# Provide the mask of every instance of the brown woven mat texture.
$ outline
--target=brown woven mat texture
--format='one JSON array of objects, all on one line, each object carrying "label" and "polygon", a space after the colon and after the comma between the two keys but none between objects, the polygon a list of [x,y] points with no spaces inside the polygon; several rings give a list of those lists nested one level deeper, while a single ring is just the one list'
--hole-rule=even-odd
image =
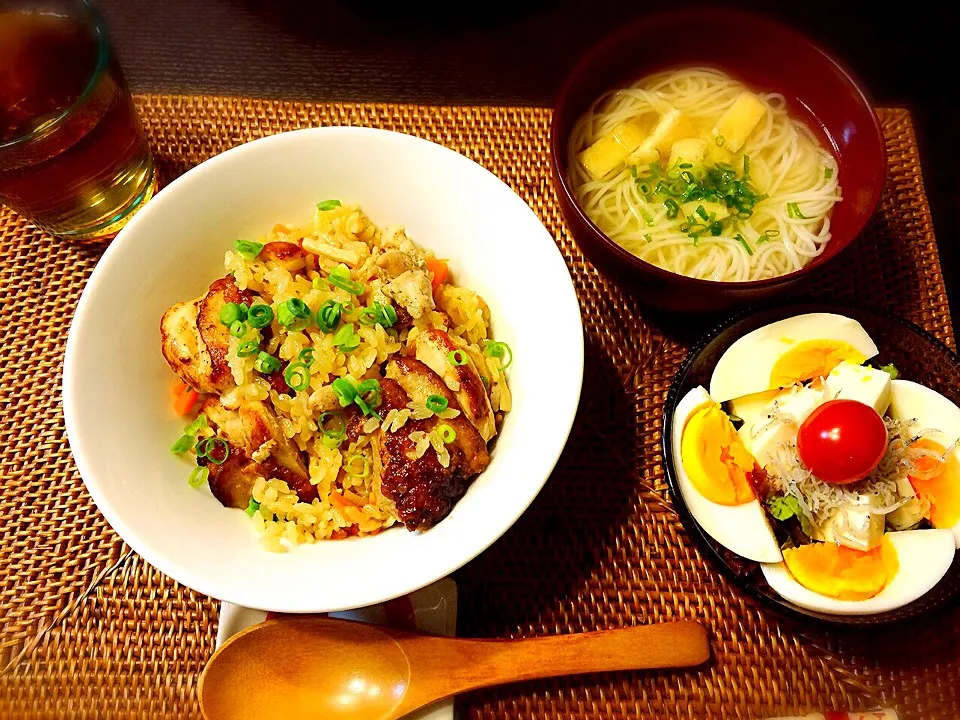
[{"label": "brown woven mat texture", "polygon": [[[471,720],[645,718],[756,718],[814,709],[894,706],[907,718],[951,720],[960,717],[960,609],[956,606],[904,627],[853,632],[785,621],[762,609],[708,566],[684,532],[668,494],[659,455],[662,406],[673,374],[705,323],[655,315],[595,272],[564,228],[548,172],[549,111],[544,109],[293,103],[230,98],[146,96],[137,98],[164,182],[234,145],[283,130],[324,125],[366,125],[411,133],[453,148],[492,170],[529,203],[553,235],[568,264],[580,300],[586,333],[587,365],[580,412],[566,451],[537,501],[498,543],[455,575],[460,591],[460,635],[490,637],[566,633],[684,618],[698,619],[709,628],[715,658],[703,670],[599,675],[513,685],[464,696],[457,701],[461,716]],[[165,577],[129,550],[99,514],[76,471],[64,433],[60,392],[62,357],[72,312],[100,252],[47,237],[8,210],[0,209],[0,325],[3,368],[0,444],[0,718],[199,718],[195,694],[198,676],[214,648],[219,604]],[[865,236],[822,274],[814,296],[877,306],[915,321],[951,346],[955,345],[910,116],[904,109],[880,110],[889,160],[887,186],[877,218]]]}]

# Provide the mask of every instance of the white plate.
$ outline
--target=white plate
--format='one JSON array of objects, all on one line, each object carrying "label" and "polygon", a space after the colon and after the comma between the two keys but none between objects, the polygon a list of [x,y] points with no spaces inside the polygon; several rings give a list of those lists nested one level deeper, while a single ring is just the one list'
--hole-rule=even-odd
[{"label": "white plate", "polygon": [[[391,627],[414,630],[433,635],[456,636],[457,590],[455,582],[448,577],[408,595],[396,599],[387,604],[330,614],[333,617]],[[216,644],[217,649],[228,639],[242,630],[264,621],[269,615],[265,612],[223,602],[221,606]],[[454,699],[450,698],[411,714],[407,720],[454,720]]]},{"label": "white plate", "polygon": [[[269,137],[235,148],[196,167],[158,194],[126,227],[103,256],[81,297],[66,347],[63,389],[67,434],[82,477],[103,515],[129,545],[165,574],[203,593],[248,607],[285,612],[320,612],[367,606],[407,594],[453,572],[488,547],[510,527],[534,499],[558,460],[576,414],[583,373],[583,338],[579,309],[570,277],[554,241],[529,207],[502,182],[473,162],[441,146],[401,134],[370,129],[337,127],[303,130]],[[222,258],[235,238],[257,238],[278,222],[306,223],[317,201],[332,198],[360,205],[379,226],[404,225],[413,240],[449,260],[454,280],[479,292],[489,304],[495,337],[511,344],[515,360],[508,374],[515,404],[493,449],[491,463],[445,521],[423,534],[396,528],[373,537],[316,543],[282,555],[264,552],[242,511],[223,509],[205,488],[197,491],[186,484],[189,465],[168,451],[184,425],[169,409],[172,374],[160,354],[159,319],[170,304],[199,295],[222,271]]]}]

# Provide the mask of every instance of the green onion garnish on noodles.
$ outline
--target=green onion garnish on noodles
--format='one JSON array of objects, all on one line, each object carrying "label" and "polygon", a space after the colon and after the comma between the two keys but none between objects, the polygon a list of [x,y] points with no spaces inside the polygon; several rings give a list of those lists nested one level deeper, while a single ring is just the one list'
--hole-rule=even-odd
[{"label": "green onion garnish on noodles", "polygon": [[736,241],[743,246],[748,255],[752,256],[754,254],[752,249],[746,240],[740,233],[735,236]]},{"label": "green onion garnish on noodles", "polygon": [[239,320],[231,324],[230,329],[230,333],[233,337],[238,338],[242,338],[246,334],[247,330],[247,324]]},{"label": "green onion garnish on noodles", "polygon": [[265,351],[261,351],[257,357],[254,367],[257,371],[263,374],[268,375],[277,371],[281,366],[280,360],[272,356]]},{"label": "green onion garnish on noodles", "polygon": [[251,241],[238,239],[234,241],[234,248],[236,252],[248,260],[252,260],[256,258],[262,250],[264,246],[262,243]]},{"label": "green onion garnish on noodles", "polygon": [[197,432],[208,427],[208,424],[206,415],[201,413],[197,417],[197,418],[184,428],[184,432],[186,435],[195,436]]},{"label": "green onion garnish on noodles", "polygon": [[194,446],[194,438],[193,434],[184,434],[175,442],[171,448],[171,454],[180,455],[186,452]]},{"label": "green onion garnish on noodles", "polygon": [[236,353],[237,357],[250,357],[256,355],[259,351],[259,341],[255,340],[249,340],[239,344]]},{"label": "green onion garnish on noodles", "polygon": [[252,517],[260,508],[260,504],[251,497],[245,512],[248,516]]},{"label": "green onion garnish on noodles", "polygon": [[722,147],[724,144],[725,140],[724,136],[720,135],[716,135],[715,142],[718,147]]},{"label": "green onion garnish on noodles", "polygon": [[693,167],[693,164],[688,162],[683,162],[685,163],[680,163],[678,167],[681,169],[689,169]]},{"label": "green onion garnish on noodles", "polygon": [[766,230],[766,235],[770,237],[771,238],[777,237],[780,235],[780,231],[777,229],[772,229],[767,231]]},{"label": "green onion garnish on noodles", "polygon": [[633,179],[637,179],[638,175],[636,166],[631,166],[630,171]]},{"label": "green onion garnish on noodles", "polygon": [[468,358],[465,352],[460,349],[449,351],[446,358],[450,364],[454,366],[462,366],[468,363]]},{"label": "green onion garnish on noodles", "polygon": [[427,409],[434,413],[438,414],[443,412],[448,408],[449,402],[444,396],[434,394],[427,397],[425,405]]},{"label": "green onion garnish on noodles", "polygon": [[720,236],[722,232],[723,227],[721,221],[714,221],[709,227],[710,234],[715,237]]},{"label": "green onion garnish on noodles", "polygon": [[744,181],[748,180],[749,176],[750,164],[749,156],[744,154],[743,161],[743,167],[742,176]]},{"label": "green onion garnish on noodles", "polygon": [[334,199],[332,200],[327,200],[317,203],[317,209],[321,211],[329,211],[341,206],[341,201]]},{"label": "green onion garnish on noodles", "polygon": [[647,243],[649,243],[653,241],[652,235],[648,233],[644,233],[644,238]]},{"label": "green onion garnish on noodles", "polygon": [[833,168],[824,168],[824,177],[825,179],[829,179],[833,177],[834,172]]},{"label": "green onion garnish on noodles", "polygon": [[315,350],[311,347],[302,349],[298,355],[298,360],[306,366],[311,367],[315,360]]},{"label": "green onion garnish on noodles", "polygon": [[228,327],[232,326],[235,322],[247,320],[248,308],[245,304],[239,304],[231,302],[223,305],[220,311],[219,316],[220,323]]},{"label": "green onion garnish on noodles", "polygon": [[316,319],[318,325],[323,332],[328,333],[334,330],[340,323],[343,307],[342,303],[332,300],[326,300],[318,311]]},{"label": "green onion garnish on noodles", "polygon": [[347,474],[356,477],[362,478],[368,476],[370,471],[370,462],[368,458],[362,455],[358,454],[350,457],[344,465],[344,469]]},{"label": "green onion garnish on noodles", "polygon": [[696,213],[704,220],[709,220],[709,216],[705,209],[704,209],[703,205],[698,205],[696,209]]},{"label": "green onion garnish on noodles", "polygon": [[787,210],[789,218],[800,219],[808,219],[801,211],[797,203],[795,202],[787,203]]},{"label": "green onion garnish on noodles", "polygon": [[307,326],[311,312],[308,306],[301,300],[297,298],[291,298],[279,304],[277,308],[277,317],[278,323],[289,331],[295,332],[302,330]]},{"label": "green onion garnish on noodles", "polygon": [[441,439],[445,444],[449,444],[455,441],[457,436],[455,430],[450,425],[442,424],[436,427]]},{"label": "green onion garnish on noodles", "polygon": [[362,338],[356,333],[352,323],[347,323],[341,327],[333,337],[333,344],[344,352],[349,352],[356,349],[359,345]]},{"label": "green onion garnish on noodles", "polygon": [[671,198],[667,198],[663,203],[663,204],[666,209],[666,216],[668,219],[672,219],[676,218],[679,212],[679,206],[677,202]]},{"label": "green onion garnish on noodles", "polygon": [[[484,354],[489,357],[493,357],[501,360],[500,370],[505,370],[511,365],[513,360],[512,351],[507,343],[498,341],[496,342],[487,340],[485,344]],[[504,357],[507,358],[506,362],[502,362]]]},{"label": "green onion garnish on noodles", "polygon": [[349,270],[343,266],[336,266],[329,274],[327,279],[333,285],[353,295],[359,295],[363,293],[363,286],[359,283],[351,279]]},{"label": "green onion garnish on noodles", "polygon": [[310,384],[310,373],[307,365],[298,362],[290,364],[284,372],[284,379],[289,388],[297,392],[303,391],[309,388]]},{"label": "green onion garnish on noodles", "polygon": [[341,406],[346,407],[353,403],[357,396],[357,389],[348,379],[342,378],[337,378],[332,382],[331,387]]},{"label": "green onion garnish on noodles", "polygon": [[197,467],[193,469],[188,478],[188,482],[191,487],[198,488],[203,486],[207,482],[209,475],[209,468],[205,467]]},{"label": "green onion garnish on noodles", "polygon": [[247,321],[251,327],[259,329],[267,326],[272,322],[274,315],[272,308],[266,304],[261,303],[252,306],[247,313]]}]

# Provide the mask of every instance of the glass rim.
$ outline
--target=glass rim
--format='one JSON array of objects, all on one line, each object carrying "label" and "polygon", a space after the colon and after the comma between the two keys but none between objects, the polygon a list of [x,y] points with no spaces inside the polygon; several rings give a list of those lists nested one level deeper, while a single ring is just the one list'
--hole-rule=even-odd
[{"label": "glass rim", "polygon": [[56,115],[39,127],[25,134],[0,143],[0,153],[42,138],[53,132],[62,125],[66,118],[85,103],[93,93],[98,81],[106,70],[110,53],[110,47],[107,35],[105,22],[100,14],[89,0],[78,0],[77,4],[85,10],[85,18],[95,30],[98,47],[96,64],[84,89],[74,102],[64,108]]}]

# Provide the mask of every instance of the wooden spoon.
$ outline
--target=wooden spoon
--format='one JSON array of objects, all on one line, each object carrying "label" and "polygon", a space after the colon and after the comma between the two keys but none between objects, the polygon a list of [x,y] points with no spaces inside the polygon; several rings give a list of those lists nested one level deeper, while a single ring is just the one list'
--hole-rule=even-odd
[{"label": "wooden spoon", "polygon": [[512,640],[475,640],[426,636],[372,625],[325,618],[304,617],[270,620],[243,631],[226,642],[212,657],[201,676],[199,686],[200,705],[207,720],[393,720],[429,704],[461,692],[504,683],[573,674],[625,670],[695,666],[708,660],[710,652],[705,629],[696,622],[682,621],[587,633]]}]

